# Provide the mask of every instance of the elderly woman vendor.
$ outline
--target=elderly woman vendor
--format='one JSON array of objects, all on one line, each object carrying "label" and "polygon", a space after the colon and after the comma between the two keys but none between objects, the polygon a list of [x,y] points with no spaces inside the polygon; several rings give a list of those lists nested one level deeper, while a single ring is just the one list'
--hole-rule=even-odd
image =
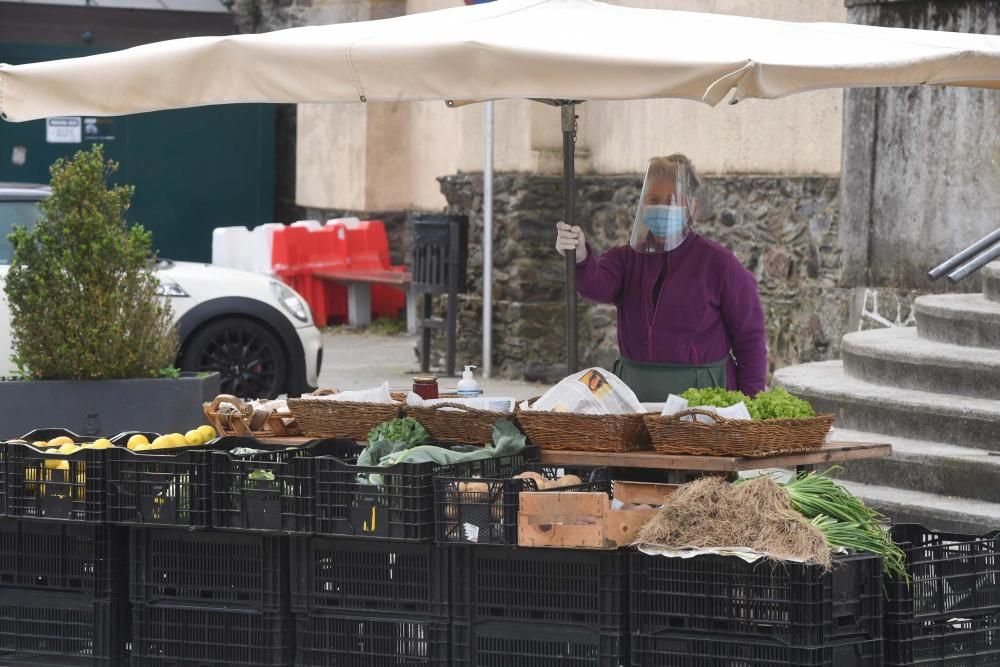
[{"label": "elderly woman vendor", "polygon": [[764,389],[767,361],[765,329],[759,293],[753,276],[728,249],[695,233],[691,227],[698,205],[699,181],[688,159],[681,155],[650,159],[628,245],[613,248],[596,257],[580,227],[557,223],[556,249],[561,254],[576,252],[578,293],[589,300],[616,305],[620,356],[613,371],[634,390],[642,402],[663,402],[670,393],[680,393],[691,387],[724,387],[741,390],[750,397]]}]

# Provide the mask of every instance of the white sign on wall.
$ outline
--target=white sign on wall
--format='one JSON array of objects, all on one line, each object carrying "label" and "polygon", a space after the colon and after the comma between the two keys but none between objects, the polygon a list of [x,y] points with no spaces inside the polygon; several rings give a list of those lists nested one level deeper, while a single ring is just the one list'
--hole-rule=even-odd
[{"label": "white sign on wall", "polygon": [[47,143],[82,143],[82,121],[81,117],[55,117],[46,119],[46,139]]}]

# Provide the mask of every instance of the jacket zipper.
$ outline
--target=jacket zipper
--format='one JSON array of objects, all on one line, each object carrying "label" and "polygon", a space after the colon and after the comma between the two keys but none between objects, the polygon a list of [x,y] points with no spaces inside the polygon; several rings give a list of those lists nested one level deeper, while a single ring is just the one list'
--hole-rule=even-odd
[{"label": "jacket zipper", "polygon": [[[664,274],[660,290],[653,308],[652,319],[648,321],[647,342],[647,351],[648,359],[652,360],[653,354],[652,335],[660,303],[667,285],[667,281],[669,276],[669,259],[665,255],[664,260],[665,266],[663,270]],[[655,287],[655,281],[653,286]]]}]

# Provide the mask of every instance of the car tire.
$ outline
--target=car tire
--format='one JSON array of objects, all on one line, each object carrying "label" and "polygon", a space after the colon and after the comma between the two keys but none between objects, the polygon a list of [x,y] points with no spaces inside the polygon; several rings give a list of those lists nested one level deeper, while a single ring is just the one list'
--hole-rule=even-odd
[{"label": "car tire", "polygon": [[278,337],[267,327],[253,320],[245,318],[224,318],[211,322],[195,331],[184,343],[181,364],[181,371],[215,371],[221,374],[221,392],[244,398],[274,398],[285,391],[289,372],[286,352]]}]

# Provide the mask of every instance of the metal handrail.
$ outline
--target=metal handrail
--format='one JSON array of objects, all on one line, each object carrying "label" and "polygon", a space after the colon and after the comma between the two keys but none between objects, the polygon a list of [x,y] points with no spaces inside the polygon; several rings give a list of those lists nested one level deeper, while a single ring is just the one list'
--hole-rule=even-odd
[{"label": "metal handrail", "polygon": [[988,263],[1000,256],[1000,229],[997,229],[933,269],[928,273],[928,277],[933,281],[946,274],[951,282],[957,282],[967,277]]}]

